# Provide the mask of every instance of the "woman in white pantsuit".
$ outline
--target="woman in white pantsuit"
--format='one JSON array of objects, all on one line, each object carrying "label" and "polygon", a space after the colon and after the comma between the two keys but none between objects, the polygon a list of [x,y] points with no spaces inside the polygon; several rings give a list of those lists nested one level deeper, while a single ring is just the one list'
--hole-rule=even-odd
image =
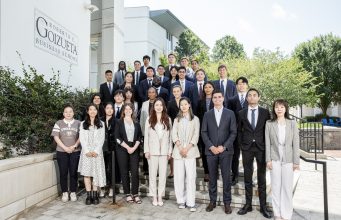
[{"label": "woman in white pantsuit", "polygon": [[191,107],[190,101],[187,97],[182,97],[179,102],[180,110],[177,118],[175,118],[172,131],[172,138],[175,145],[173,150],[174,166],[174,187],[178,205],[180,209],[184,209],[186,206],[189,207],[192,212],[196,211],[195,203],[196,181],[196,158],[200,157],[199,150],[197,144],[199,139],[199,135],[200,123],[198,117],[194,116]]},{"label": "woman in white pantsuit", "polygon": [[293,189],[293,177],[294,171],[299,169],[300,156],[299,149],[299,136],[296,121],[289,118],[289,107],[287,101],[278,98],[273,105],[273,119],[266,123],[265,139],[266,145],[266,156],[267,168],[271,170],[272,203],[275,219],[291,219],[293,211],[292,199]]},{"label": "woman in white pantsuit", "polygon": [[[167,114],[167,111],[164,100],[161,98],[157,98],[153,104],[153,107],[148,118],[147,118],[145,126],[144,141],[144,152],[149,164],[149,195],[153,197],[153,202],[151,203],[155,206],[163,206],[162,196],[164,195],[166,183],[167,167],[168,161],[171,157],[172,150],[171,127],[171,120]],[[157,173],[159,173],[159,181],[158,188],[156,183]]]}]

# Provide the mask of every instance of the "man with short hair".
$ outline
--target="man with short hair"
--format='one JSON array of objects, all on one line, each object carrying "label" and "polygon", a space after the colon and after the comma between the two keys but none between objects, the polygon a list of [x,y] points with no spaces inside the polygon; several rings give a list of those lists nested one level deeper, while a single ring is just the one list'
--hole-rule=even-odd
[{"label": "man with short hair", "polygon": [[146,79],[145,79],[140,82],[139,89],[139,94],[142,102],[146,101],[148,99],[147,96],[147,92],[149,88],[153,86],[154,70],[154,68],[149,66],[146,70]]},{"label": "man with short hair", "polygon": [[[146,74],[147,68],[150,67],[150,58],[151,60],[150,56],[146,55],[144,56],[143,57],[143,66],[141,66],[140,71]],[[154,73],[155,75],[155,71],[154,69]]]},{"label": "man with short hair", "polygon": [[252,202],[253,190],[252,179],[254,170],[253,167],[253,162],[256,158],[257,166],[257,172],[258,188],[260,211],[265,218],[272,218],[272,213],[266,206],[266,170],[265,147],[265,127],[266,123],[270,118],[270,112],[266,109],[259,106],[260,94],[258,90],[254,88],[250,88],[246,95],[248,103],[248,107],[238,112],[238,143],[242,152],[244,172],[245,193],[246,203],[238,212],[239,215],[244,215],[252,211]]},{"label": "man with short hair", "polygon": [[[190,98],[190,91],[192,86],[194,85],[193,82],[190,81],[186,79],[186,68],[182,66],[178,68],[178,72],[179,80],[172,84],[171,87],[171,88],[175,85],[180,85],[182,89],[182,96],[184,96]],[[172,99],[174,97],[172,93],[171,95]]]},{"label": "man with short hair", "polygon": [[177,66],[176,63],[176,57],[174,53],[170,53],[169,55],[168,53],[168,66],[165,67],[165,76],[169,78],[171,78],[170,70],[172,66]]},{"label": "man with short hair", "polygon": [[235,83],[231,80],[228,79],[228,71],[226,65],[223,64],[218,67],[219,76],[219,80],[214,81],[215,87],[216,89],[220,89],[223,92],[225,101],[224,105],[226,108],[228,99],[236,95],[237,93]]},{"label": "man with short hair", "polygon": [[195,76],[194,72],[190,66],[189,68],[189,58],[187,57],[182,57],[180,61],[180,66],[185,67],[186,71],[186,79],[190,81],[194,82],[195,78]]},{"label": "man with short hair", "polygon": [[225,211],[226,214],[231,214],[232,210],[230,206],[232,200],[231,191],[231,176],[230,176],[233,153],[234,153],[233,143],[237,134],[236,122],[234,114],[231,110],[226,109],[223,105],[224,101],[224,97],[222,91],[218,90],[215,90],[212,95],[212,99],[214,106],[214,108],[205,113],[203,119],[201,131],[202,138],[205,145],[205,153],[207,158],[209,173],[209,192],[210,202],[206,209],[207,212],[211,212],[216,206],[217,196],[217,185],[218,165],[220,165],[221,173],[223,181],[223,199]]},{"label": "man with short hair", "polygon": [[134,61],[134,71],[133,75],[134,79],[134,85],[139,86],[140,82],[146,78],[146,74],[142,72],[141,71],[141,62],[139,60],[135,60],[137,61]]},{"label": "man with short hair", "polygon": [[161,83],[161,85],[165,85],[163,84],[166,83],[169,79],[169,77],[167,77],[163,74],[165,74],[165,68],[161,63],[159,66],[158,64],[157,71],[158,74],[157,74],[160,79]]},{"label": "man with short hair", "polygon": [[167,89],[162,86],[161,79],[159,76],[155,76],[153,80],[153,86],[156,90],[157,94],[157,96],[163,98],[163,101],[164,99],[165,103],[168,103],[169,99],[169,94],[168,96],[169,92],[168,89]]},{"label": "man with short hair", "polygon": [[106,82],[102,83],[100,86],[100,93],[102,102],[105,104],[109,102],[113,102],[114,100],[114,95],[113,95],[115,92],[119,87],[116,83],[113,82],[113,74],[111,70],[106,70],[105,73]]}]

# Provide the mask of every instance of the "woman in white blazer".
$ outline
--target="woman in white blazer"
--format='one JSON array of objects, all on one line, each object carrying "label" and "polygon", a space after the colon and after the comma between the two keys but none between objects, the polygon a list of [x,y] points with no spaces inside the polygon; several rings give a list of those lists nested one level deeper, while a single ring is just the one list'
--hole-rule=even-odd
[{"label": "woman in white blazer", "polygon": [[293,177],[294,171],[299,169],[300,158],[299,147],[299,134],[296,121],[289,118],[289,107],[287,101],[278,98],[273,105],[273,119],[266,123],[265,139],[266,147],[266,156],[267,168],[271,170],[272,203],[275,219],[291,219],[293,210],[292,198],[293,190]]},{"label": "woman in white blazer", "polygon": [[178,116],[175,118],[172,131],[172,138],[175,145],[173,150],[174,166],[174,187],[178,205],[179,208],[182,209],[189,207],[192,212],[196,211],[195,201],[196,183],[196,158],[200,157],[200,153],[197,144],[199,139],[199,135],[200,123],[198,117],[194,116],[191,108],[191,104],[189,99],[185,97],[181,98],[179,103],[180,109]]},{"label": "woman in white blazer", "polygon": [[[149,194],[154,198],[152,203],[155,207],[156,205],[163,206],[162,197],[165,191],[167,169],[167,165],[168,161],[171,157],[172,150],[171,127],[171,120],[167,114],[166,107],[163,98],[157,98],[154,103],[150,115],[146,120],[144,136],[144,150],[145,156],[148,160],[149,166]],[[158,188],[156,185],[157,171],[159,171],[159,181]]]}]

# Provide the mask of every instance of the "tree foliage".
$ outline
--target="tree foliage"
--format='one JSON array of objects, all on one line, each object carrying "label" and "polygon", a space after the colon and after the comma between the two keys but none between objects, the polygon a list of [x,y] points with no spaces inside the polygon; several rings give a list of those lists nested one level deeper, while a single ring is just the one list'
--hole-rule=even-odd
[{"label": "tree foliage", "polygon": [[322,110],[325,116],[328,108],[332,102],[336,103],[340,103],[341,99],[341,38],[333,35],[334,34],[328,34],[327,35],[323,35],[314,38],[297,46],[295,50],[294,54],[302,63],[304,68],[308,71],[312,73],[315,78],[313,82],[316,86],[316,93],[319,97],[318,105]]},{"label": "tree foliage", "polygon": [[209,59],[208,54],[209,49],[208,46],[203,43],[191,30],[187,29],[182,33],[179,37],[178,45],[176,46],[175,51],[180,58],[185,56],[190,58],[192,59],[196,59],[201,63],[206,61]]},{"label": "tree foliage", "polygon": [[245,58],[246,56],[243,45],[237,41],[235,37],[227,35],[222,38],[216,41],[215,45],[212,52],[213,52],[212,57],[214,61],[227,60],[239,58]]}]

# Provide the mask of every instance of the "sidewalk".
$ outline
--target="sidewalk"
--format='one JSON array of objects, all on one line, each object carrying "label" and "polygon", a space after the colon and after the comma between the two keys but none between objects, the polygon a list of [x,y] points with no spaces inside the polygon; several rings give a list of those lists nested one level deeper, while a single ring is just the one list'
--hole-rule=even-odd
[{"label": "sidewalk", "polygon": [[[117,205],[111,205],[110,199],[102,199],[101,204],[97,206],[92,205],[88,206],[84,205],[85,195],[82,195],[77,202],[71,202],[65,203],[61,202],[59,198],[49,203],[42,206],[33,208],[19,219],[51,220],[60,219],[75,219],[79,220],[88,219],[113,219],[117,220],[129,219],[133,220],[140,219],[151,219],[155,220],[168,219],[172,220],[179,219],[200,219],[204,220],[223,219],[265,219],[256,209],[244,216],[237,215],[238,208],[233,208],[233,213],[229,215],[224,214],[222,205],[218,207],[212,212],[208,214],[205,210],[206,205],[199,204],[196,212],[192,213],[187,209],[179,210],[174,200],[166,200],[164,207],[153,207],[150,199],[146,197],[142,199],[143,203],[141,205],[135,204],[127,204],[121,197],[117,197]],[[301,174],[294,197],[294,212],[293,219],[302,220],[319,220],[323,219],[323,198],[322,175],[322,169],[320,165],[316,172],[314,165],[301,161]],[[334,160],[331,159],[327,161],[328,179],[329,213],[329,219],[334,220],[341,219],[341,158]]]}]

